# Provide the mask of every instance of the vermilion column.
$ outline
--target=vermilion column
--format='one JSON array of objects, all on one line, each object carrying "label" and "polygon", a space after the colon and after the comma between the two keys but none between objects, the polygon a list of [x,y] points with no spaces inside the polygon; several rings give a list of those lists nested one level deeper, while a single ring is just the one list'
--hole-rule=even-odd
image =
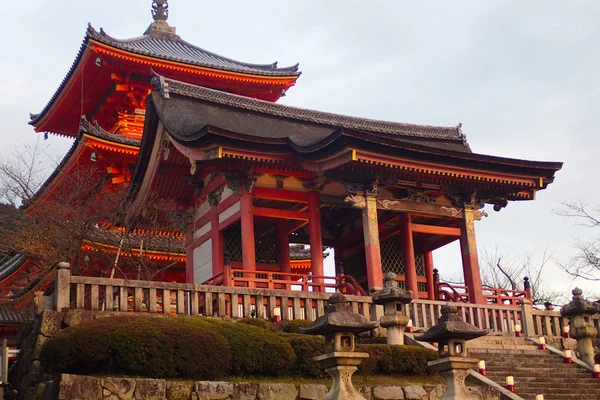
[{"label": "vermilion column", "polygon": [[[253,210],[252,195],[247,192],[245,185],[242,184],[240,204],[241,208],[241,226],[242,254],[243,270],[256,270],[255,242]],[[253,284],[249,284],[249,286],[254,286]]]},{"label": "vermilion column", "polygon": [[364,237],[367,279],[369,290],[381,290],[383,280],[382,273],[381,258],[379,234],[376,197],[372,196],[365,196],[366,200],[366,205],[362,210],[362,221]]},{"label": "vermilion column", "polygon": [[427,292],[429,300],[435,300],[435,288],[433,274],[434,265],[432,251],[426,248],[425,248],[423,253],[426,279]]},{"label": "vermilion column", "polygon": [[465,208],[463,214],[465,215],[461,221],[461,236],[460,238],[461,252],[465,282],[468,289],[469,298],[471,303],[484,304],[485,300],[482,293],[482,288],[479,265],[474,226],[474,217],[472,208]]},{"label": "vermilion column", "polygon": [[[288,232],[288,227],[287,220],[280,219],[276,222],[278,223],[277,229],[278,233],[278,259],[281,273],[282,272],[288,273],[291,272],[290,261],[289,237]],[[288,281],[289,276],[284,278]]]},{"label": "vermilion column", "polygon": [[323,256],[322,241],[321,222],[319,206],[319,193],[315,191],[310,191],[308,199],[309,227],[309,240],[311,255],[311,271],[313,276],[323,276]]},{"label": "vermilion column", "polygon": [[413,235],[410,224],[410,215],[403,213],[400,219],[401,241],[404,266],[404,272],[406,284],[406,289],[412,291],[415,298],[418,298],[418,291],[416,270],[414,248]]}]

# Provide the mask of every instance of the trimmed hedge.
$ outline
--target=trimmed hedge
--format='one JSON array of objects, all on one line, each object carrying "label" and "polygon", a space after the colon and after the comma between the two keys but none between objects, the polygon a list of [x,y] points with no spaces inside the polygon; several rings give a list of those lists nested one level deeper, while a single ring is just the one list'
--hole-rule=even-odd
[{"label": "trimmed hedge", "polygon": [[435,360],[439,358],[438,353],[432,350],[416,346],[392,346],[384,344],[365,344],[357,346],[357,351],[368,352],[370,357],[361,364],[358,371],[363,374],[379,373],[388,374],[413,374],[422,375],[435,373],[427,366],[427,362]]},{"label": "trimmed hedge", "polygon": [[242,323],[233,323],[215,319],[188,318],[179,319],[193,325],[206,327],[222,336],[228,343],[232,353],[231,366],[231,374],[236,375],[263,375],[278,376],[285,375],[293,367],[295,360],[294,351],[288,342],[279,335],[265,329]]},{"label": "trimmed hedge", "polygon": [[[364,360],[359,367],[358,373],[363,375],[378,374],[414,374],[418,375],[431,374],[435,372],[427,367],[427,362],[438,359],[438,352],[416,346],[390,346],[386,344],[358,344],[356,351],[369,353],[369,358]],[[298,334],[285,334],[280,334],[290,343],[296,355],[295,371],[297,375],[305,377],[325,377],[324,371],[313,361],[313,357],[322,354],[327,350],[323,337]]]},{"label": "trimmed hedge", "polygon": [[242,318],[237,321],[237,323],[240,323],[255,326],[264,329],[270,329],[269,324],[267,321],[261,318]]},{"label": "trimmed hedge", "polygon": [[310,325],[311,325],[312,321],[305,320],[301,319],[295,319],[293,320],[286,320],[282,322],[283,332],[288,333],[298,334],[300,333],[299,328],[302,327],[306,327]]},{"label": "trimmed hedge", "polygon": [[170,319],[156,318],[140,316],[118,316],[99,319],[61,331],[45,343],[41,351],[40,360],[46,371],[52,373],[101,374],[121,374],[159,378],[176,377],[186,377],[194,379],[214,379],[228,375],[231,362],[231,351],[225,339],[205,328],[176,323]]},{"label": "trimmed hedge", "polygon": [[[323,337],[298,334],[274,333],[267,329],[239,322],[235,323],[210,318],[160,317],[128,315],[102,318],[61,331],[43,345],[40,359],[43,367],[48,373],[99,374],[113,374],[165,378],[173,377],[210,380],[230,375],[282,376],[286,374],[305,377],[324,378],[325,372],[312,360],[316,356],[322,354],[327,350]],[[376,373],[391,374],[431,374],[426,362],[439,358],[435,351],[413,346],[390,346],[383,344],[362,344],[357,346],[358,351],[368,352],[370,357],[361,364],[358,372],[364,375]],[[306,323],[291,323],[296,329]]]},{"label": "trimmed hedge", "polygon": [[323,337],[319,336],[313,336],[301,334],[282,334],[282,335],[292,347],[296,357],[296,361],[294,367],[294,373],[303,377],[310,377],[319,378],[327,376],[324,371],[317,363],[313,361],[313,358],[326,352],[326,345]]}]

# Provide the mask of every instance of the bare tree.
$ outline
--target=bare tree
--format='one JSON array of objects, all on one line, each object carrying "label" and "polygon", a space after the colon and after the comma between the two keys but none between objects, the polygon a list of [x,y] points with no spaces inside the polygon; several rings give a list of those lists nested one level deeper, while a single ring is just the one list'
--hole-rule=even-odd
[{"label": "bare tree", "polygon": [[[0,211],[0,253],[9,254],[19,253],[40,261],[49,267],[60,261],[71,261],[73,273],[85,273],[86,264],[81,245],[86,244],[94,249],[94,257],[104,259],[103,265],[122,271],[126,269],[137,271],[135,275],[120,273],[122,278],[152,279],[155,275],[172,266],[177,261],[168,259],[159,262],[146,256],[146,250],[158,248],[166,254],[181,251],[181,232],[185,232],[185,225],[190,214],[174,203],[151,196],[141,211],[144,216],[134,227],[123,227],[123,217],[128,206],[123,193],[124,187],[112,186],[106,171],[94,164],[72,167],[67,178],[43,189],[43,196],[38,194],[43,179],[41,162],[42,152],[39,145],[28,148],[22,153],[15,153],[14,158],[3,160],[0,166],[0,202],[8,203]],[[115,262],[114,251],[107,251],[107,245],[115,245],[119,245],[120,262]],[[27,209],[18,209],[19,204],[25,204]]]},{"label": "bare tree", "polygon": [[[575,244],[576,252],[575,256],[567,262],[560,264],[560,267],[569,274],[575,277],[593,281],[600,281],[600,237],[595,240],[577,240]],[[562,208],[556,211],[557,214],[568,218],[575,219],[579,225],[589,228],[600,228],[600,205],[596,204],[590,204],[588,201],[580,199],[562,202]]]},{"label": "bare tree", "polygon": [[16,207],[32,198],[40,187],[45,176],[44,159],[45,150],[39,139],[32,145],[26,144],[14,152],[11,157],[6,157],[0,158],[0,203],[5,203]]},{"label": "bare tree", "polygon": [[563,295],[563,293],[549,288],[545,283],[545,275],[552,256],[547,246],[536,250],[524,251],[517,257],[511,256],[501,252],[496,246],[493,251],[483,250],[480,263],[482,283],[484,287],[497,288],[509,288],[513,290],[523,290],[523,277],[528,277],[531,285],[532,299],[532,304],[556,303]]}]

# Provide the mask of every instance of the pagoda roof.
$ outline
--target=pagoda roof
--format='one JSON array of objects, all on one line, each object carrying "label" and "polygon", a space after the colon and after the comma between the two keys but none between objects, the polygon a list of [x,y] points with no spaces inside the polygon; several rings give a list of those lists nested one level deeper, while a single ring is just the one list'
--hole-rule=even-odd
[{"label": "pagoda roof", "polygon": [[70,148],[61,160],[54,170],[40,187],[34,196],[23,206],[27,207],[38,199],[52,184],[62,172],[64,170],[68,169],[67,166],[72,163],[76,162],[77,156],[86,145],[88,139],[96,139],[101,143],[106,144],[106,147],[114,149],[124,148],[126,152],[138,151],[141,140],[124,136],[119,134],[111,134],[100,127],[95,123],[91,123],[82,115],[80,123],[78,136],[73,142]]},{"label": "pagoda roof", "polygon": [[[163,60],[182,64],[186,66],[200,67],[212,70],[221,71],[250,76],[270,78],[291,78],[294,82],[300,75],[299,64],[280,68],[276,62],[268,64],[254,64],[237,61],[211,52],[191,44],[181,39],[177,34],[156,34],[149,29],[143,36],[130,39],[117,39],[108,35],[102,28],[98,31],[89,24],[78,54],[60,85],[42,111],[38,113],[31,113],[29,124],[37,127],[65,91],[71,82],[85,66],[89,53],[90,41],[130,54],[150,58],[158,61]],[[146,71],[150,71],[150,64],[146,63]],[[65,134],[63,131],[54,133]]]},{"label": "pagoda roof", "polygon": [[0,264],[0,282],[7,278],[19,269],[27,260],[26,256],[19,254],[8,257],[6,257],[4,261]]},{"label": "pagoda roof", "polygon": [[[145,243],[144,251],[165,252],[175,255],[185,255],[186,251],[185,242],[185,236],[180,234],[172,233],[144,232],[135,231],[127,233],[119,229],[96,229],[90,233],[90,240],[100,248],[106,247],[108,248],[113,247],[118,248],[122,239],[126,248],[132,248],[139,247],[141,243]],[[150,236],[151,241],[147,241]]]},{"label": "pagoda roof", "polygon": [[32,319],[31,313],[26,310],[16,310],[12,304],[0,304],[0,325],[22,325],[28,322]]},{"label": "pagoda roof", "polygon": [[79,129],[80,129],[80,135],[77,140],[79,140],[81,136],[85,135],[94,137],[99,139],[103,139],[115,144],[121,144],[121,145],[138,147],[139,148],[141,141],[140,139],[132,138],[124,135],[111,133],[105,130],[101,127],[94,121],[93,123],[87,120],[86,116],[82,116]]},{"label": "pagoda roof", "polygon": [[108,35],[102,28],[98,32],[89,24],[87,33],[87,37],[121,50],[136,54],[198,66],[221,70],[264,76],[297,76],[301,74],[298,63],[291,66],[279,68],[277,62],[262,64],[246,63],[222,56],[186,42],[177,35],[154,35],[150,33],[131,39],[117,39]]}]

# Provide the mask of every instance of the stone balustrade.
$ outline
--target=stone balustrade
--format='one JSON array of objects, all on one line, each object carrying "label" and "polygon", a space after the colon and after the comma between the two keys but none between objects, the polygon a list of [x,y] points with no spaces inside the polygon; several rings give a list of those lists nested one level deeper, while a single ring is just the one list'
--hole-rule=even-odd
[{"label": "stone balustrade", "polygon": [[[292,319],[304,319],[313,320],[322,315],[332,292],[282,290],[204,285],[73,276],[65,262],[56,267],[56,283],[53,301],[54,309],[83,309],[97,311],[144,312],[171,315],[208,316],[237,318],[252,317],[287,320]],[[535,310],[525,299],[520,307],[493,304],[487,305],[456,302],[461,319],[490,332],[508,334],[514,333],[516,325],[520,325],[525,336],[536,337],[561,337],[563,326],[568,324],[568,319],[562,317],[558,311]],[[405,314],[411,317],[413,330],[426,330],[437,323],[444,301],[426,300],[414,300],[409,304],[403,305]],[[382,306],[373,305],[371,297],[347,295],[353,311],[373,320],[378,319],[383,313]],[[594,316],[595,327],[600,328],[600,317]],[[41,298],[38,304],[48,304]]]}]

